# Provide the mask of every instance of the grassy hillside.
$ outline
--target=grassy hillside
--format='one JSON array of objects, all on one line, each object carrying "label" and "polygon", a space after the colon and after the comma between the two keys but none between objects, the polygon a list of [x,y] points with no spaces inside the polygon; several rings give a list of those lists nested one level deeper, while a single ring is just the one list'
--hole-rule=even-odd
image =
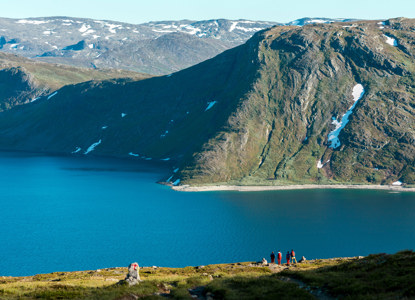
[{"label": "grassy hillside", "polygon": [[363,258],[345,258],[312,260],[290,266],[263,265],[255,263],[238,263],[180,268],[144,267],[140,269],[140,275],[143,282],[136,286],[129,287],[115,284],[126,276],[127,268],[112,268],[94,271],[60,272],[24,277],[0,277],[0,299],[138,299],[160,299],[168,297],[174,299],[198,299],[315,299],[321,297],[341,299],[410,299],[415,297],[415,285],[413,279],[415,275],[415,253],[411,251],[403,251],[393,255],[381,254],[373,255]]},{"label": "grassy hillside", "polygon": [[61,65],[44,63],[35,61],[22,57],[6,53],[0,52],[0,111],[11,108],[16,105],[26,103],[41,95],[45,95],[58,89],[66,85],[75,84],[92,80],[104,80],[114,78],[130,78],[133,80],[139,80],[150,77],[150,75],[123,70],[109,69],[97,69],[79,68]]},{"label": "grassy hillside", "polygon": [[[260,62],[257,80],[227,121],[226,126],[203,146],[203,150],[195,154],[193,163],[181,173],[185,182],[193,184],[219,183],[275,185],[290,183],[390,183],[398,179],[406,183],[415,183],[415,96],[414,92],[415,76],[414,20],[398,19],[388,21],[382,25],[375,21],[356,22],[345,24],[317,25],[301,27],[276,27],[261,34],[258,56]],[[352,92],[356,84],[361,84],[365,91],[349,118],[349,122],[339,135],[341,146],[333,149],[328,138],[329,133],[334,130],[333,117],[339,122],[354,102]],[[397,46],[387,44],[388,39],[394,36]]]}]

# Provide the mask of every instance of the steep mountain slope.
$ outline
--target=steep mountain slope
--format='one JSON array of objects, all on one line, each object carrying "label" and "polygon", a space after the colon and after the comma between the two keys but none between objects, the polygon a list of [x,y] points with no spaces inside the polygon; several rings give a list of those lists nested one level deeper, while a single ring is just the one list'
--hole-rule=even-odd
[{"label": "steep mountain slope", "polygon": [[415,20],[395,19],[383,22],[369,21],[298,26],[280,26],[258,33],[245,44],[200,64],[172,75],[132,82],[122,80],[97,83],[91,82],[62,88],[58,92],[28,105],[2,113],[0,120],[0,147],[4,149],[121,156],[137,156],[141,158],[172,159],[180,169],[172,173],[171,181],[194,184],[212,183],[263,184],[346,182],[390,183],[397,180],[407,183],[415,183],[415,99],[414,95],[415,77]]},{"label": "steep mountain slope", "polygon": [[151,22],[137,25],[119,22],[65,17],[50,17],[46,18],[14,19],[0,18],[0,51],[8,52],[46,62],[66,64],[82,67],[105,68],[119,68],[158,75],[170,73],[201,62],[235,46],[242,44],[256,32],[278,24],[274,22],[239,20],[234,21],[225,19],[201,21],[192,21],[188,20]]},{"label": "steep mountain slope", "polygon": [[101,80],[113,78],[131,78],[131,80],[138,80],[150,77],[150,75],[133,72],[124,70],[108,69],[97,70],[93,69],[81,68],[38,62],[14,55],[0,52],[0,111],[12,108],[13,106],[27,103],[37,98],[42,95],[46,95],[66,85],[78,83],[91,80]]}]

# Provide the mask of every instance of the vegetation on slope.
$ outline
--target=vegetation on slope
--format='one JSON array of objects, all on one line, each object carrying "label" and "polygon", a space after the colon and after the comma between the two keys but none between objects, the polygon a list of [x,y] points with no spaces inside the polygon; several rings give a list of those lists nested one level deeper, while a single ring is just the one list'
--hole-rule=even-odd
[{"label": "vegetation on slope", "polygon": [[0,52],[0,111],[11,108],[16,105],[27,103],[40,96],[45,95],[61,88],[66,85],[75,84],[92,80],[104,80],[114,78],[129,78],[133,80],[139,80],[150,77],[150,75],[123,70],[109,69],[96,69],[80,68],[61,65],[44,63],[31,60],[15,55]]},{"label": "vegetation on slope", "polygon": [[413,280],[415,273],[415,253],[411,251],[402,251],[393,255],[381,254],[373,255],[363,258],[318,259],[296,264],[289,267],[272,265],[265,266],[255,263],[239,263],[180,268],[143,267],[139,270],[142,281],[139,285],[130,287],[116,283],[126,277],[127,268],[114,268],[92,271],[70,272],[58,272],[25,277],[0,277],[0,299],[137,299],[138,297],[146,299],[160,299],[168,297],[174,299],[190,299],[194,297],[201,299],[314,299],[316,294],[339,299],[409,299],[415,297],[415,286]]},{"label": "vegetation on slope", "polygon": [[[191,184],[203,184],[215,182],[231,182],[235,184],[248,184],[325,183],[362,183],[387,184],[399,179],[407,184],[415,183],[415,129],[414,125],[415,105],[414,89],[415,76],[414,20],[398,19],[388,21],[382,26],[375,21],[298,27],[276,27],[261,33],[258,55],[260,63],[258,77],[253,87],[227,121],[227,126],[203,146],[203,150],[195,154],[193,163],[181,173],[184,181]],[[348,124],[340,133],[341,146],[332,150],[328,135],[335,127],[332,123],[333,117],[340,121],[342,116],[353,104],[352,89],[357,84],[363,84],[365,93],[351,114]],[[398,46],[387,44],[387,36],[396,38]],[[318,169],[318,162],[325,166]]]}]

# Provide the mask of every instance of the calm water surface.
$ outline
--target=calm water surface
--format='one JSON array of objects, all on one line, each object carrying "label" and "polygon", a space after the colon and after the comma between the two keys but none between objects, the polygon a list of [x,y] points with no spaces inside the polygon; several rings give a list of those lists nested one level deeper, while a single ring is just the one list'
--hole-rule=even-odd
[{"label": "calm water surface", "polygon": [[394,193],[382,191],[335,190],[251,192],[216,192],[194,193],[174,192],[167,187],[154,183],[164,174],[171,172],[174,166],[161,163],[138,162],[123,160],[59,157],[9,153],[0,153],[0,275],[11,275],[15,276],[60,271],[85,270],[127,265],[136,260],[142,267],[155,265],[173,267],[229,262],[260,260],[272,251],[296,249],[297,257],[318,258],[364,255],[382,252],[392,253],[404,249],[415,249],[415,193]]}]

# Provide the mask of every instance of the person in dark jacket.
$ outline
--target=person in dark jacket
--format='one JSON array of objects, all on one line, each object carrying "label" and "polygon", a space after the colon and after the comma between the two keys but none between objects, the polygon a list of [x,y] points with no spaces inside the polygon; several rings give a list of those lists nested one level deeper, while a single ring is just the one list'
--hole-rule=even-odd
[{"label": "person in dark jacket", "polygon": [[287,265],[289,266],[290,264],[290,253],[288,250],[286,254]]},{"label": "person in dark jacket", "polygon": [[278,266],[279,265],[281,265],[282,257],[282,253],[279,251],[277,255]]},{"label": "person in dark jacket", "polygon": [[290,257],[291,255],[291,263],[295,264],[294,263],[294,260],[296,264],[297,262],[297,260],[296,259],[294,250],[292,248],[291,252]]},{"label": "person in dark jacket", "polygon": [[271,263],[275,264],[275,255],[273,251],[272,252],[270,256],[271,258]]}]

